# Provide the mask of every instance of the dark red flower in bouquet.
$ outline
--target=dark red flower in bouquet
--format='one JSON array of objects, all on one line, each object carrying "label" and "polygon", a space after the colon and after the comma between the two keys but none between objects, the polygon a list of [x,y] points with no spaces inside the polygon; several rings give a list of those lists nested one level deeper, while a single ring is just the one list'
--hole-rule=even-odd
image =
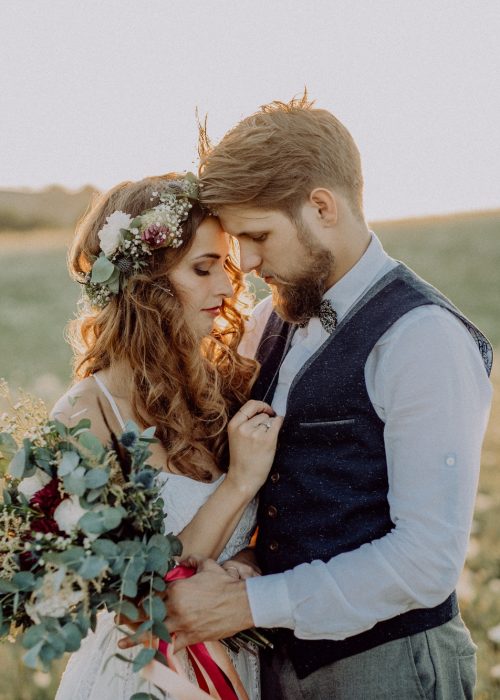
[{"label": "dark red flower in bouquet", "polygon": [[31,526],[35,532],[61,534],[56,521],[53,516],[56,509],[63,499],[59,491],[59,480],[54,478],[31,497],[30,504],[34,509],[40,512],[40,516],[33,519]]}]

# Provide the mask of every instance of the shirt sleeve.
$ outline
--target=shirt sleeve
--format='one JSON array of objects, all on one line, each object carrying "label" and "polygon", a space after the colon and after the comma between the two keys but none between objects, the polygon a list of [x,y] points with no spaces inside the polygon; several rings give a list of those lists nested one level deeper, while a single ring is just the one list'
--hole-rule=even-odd
[{"label": "shirt sleeve", "polygon": [[375,409],[385,424],[384,436],[389,480],[388,500],[394,528],[384,537],[337,556],[325,563],[320,561],[300,565],[282,574],[248,579],[247,590],[255,624],[263,627],[282,626],[294,629],[296,636],[305,639],[342,639],[363,632],[381,621],[415,608],[433,607],[445,600],[455,587],[464,562],[472,518],[479,471],[481,446],[488,421],[492,390],[478,348],[463,324],[446,310],[433,306],[411,311],[395,323],[372,350],[365,369],[368,393]]}]

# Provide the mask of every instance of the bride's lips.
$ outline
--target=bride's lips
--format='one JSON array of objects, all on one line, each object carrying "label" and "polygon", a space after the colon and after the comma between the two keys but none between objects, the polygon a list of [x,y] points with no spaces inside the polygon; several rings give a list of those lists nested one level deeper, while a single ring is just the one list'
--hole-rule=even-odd
[{"label": "bride's lips", "polygon": [[203,309],[201,310],[208,313],[213,316],[218,316],[221,310],[221,306],[217,306],[211,308]]}]

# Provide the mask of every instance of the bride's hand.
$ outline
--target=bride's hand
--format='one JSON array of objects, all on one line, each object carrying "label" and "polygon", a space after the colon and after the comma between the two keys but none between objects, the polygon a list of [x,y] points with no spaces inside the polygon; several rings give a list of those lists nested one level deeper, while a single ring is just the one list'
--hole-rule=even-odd
[{"label": "bride's hand", "polygon": [[228,425],[228,432],[230,455],[230,462],[227,478],[235,483],[238,487],[255,495],[264,483],[272,466],[276,449],[278,434],[283,421],[282,417],[276,416],[272,408],[267,404],[260,401],[250,400],[244,404],[231,420]]},{"label": "bride's hand", "polygon": [[252,577],[260,576],[261,572],[259,568],[235,559],[229,559],[220,566],[230,575],[237,579],[245,580]]}]

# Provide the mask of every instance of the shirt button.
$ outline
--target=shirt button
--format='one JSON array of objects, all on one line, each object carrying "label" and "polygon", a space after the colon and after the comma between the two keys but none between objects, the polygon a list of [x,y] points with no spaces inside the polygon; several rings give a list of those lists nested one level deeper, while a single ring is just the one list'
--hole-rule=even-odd
[{"label": "shirt button", "polygon": [[272,505],[268,507],[267,511],[267,515],[271,518],[276,518],[278,513],[277,508],[274,506]]},{"label": "shirt button", "polygon": [[276,484],[279,480],[280,478],[280,474],[277,472],[273,473],[272,473],[270,478],[272,483]]},{"label": "shirt button", "polygon": [[456,461],[456,459],[454,455],[450,454],[448,454],[445,459],[446,465],[451,466],[455,465]]},{"label": "shirt button", "polygon": [[276,552],[279,548],[279,544],[277,541],[273,540],[269,543],[269,550],[273,552]]}]

